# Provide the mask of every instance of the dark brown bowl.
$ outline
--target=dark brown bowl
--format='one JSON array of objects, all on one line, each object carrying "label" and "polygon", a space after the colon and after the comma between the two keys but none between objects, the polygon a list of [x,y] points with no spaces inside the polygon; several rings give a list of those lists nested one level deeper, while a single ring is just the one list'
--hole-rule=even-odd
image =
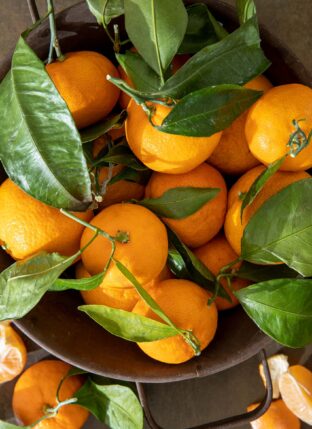
[{"label": "dark brown bowl", "polygon": [[[178,366],[162,364],[151,359],[141,352],[136,345],[112,336],[86,316],[77,310],[77,306],[82,303],[79,293],[74,292],[48,293],[31,313],[15,324],[35,342],[56,356],[74,365],[94,373],[118,379],[147,382],[168,382],[204,376],[219,372],[246,360],[270,344],[271,340],[258,329],[240,307],[221,314],[217,335],[210,346],[197,358]],[[110,44],[103,30],[99,28],[83,2],[71,7],[58,15],[57,23],[62,47],[65,52],[85,49],[98,51],[113,56],[106,50]],[[311,86],[312,77],[292,53],[262,29],[264,51],[273,63],[267,75],[274,84],[284,84],[292,82],[300,82]],[[214,14],[222,20],[230,30],[237,26],[234,10],[220,1],[210,0],[199,0],[208,4]],[[48,24],[44,24],[32,33],[28,41],[41,58],[47,57],[49,38]],[[9,69],[9,59],[0,64],[0,80]],[[0,270],[11,263],[3,251],[0,255]],[[196,3],[196,1],[189,1],[186,3]]]}]

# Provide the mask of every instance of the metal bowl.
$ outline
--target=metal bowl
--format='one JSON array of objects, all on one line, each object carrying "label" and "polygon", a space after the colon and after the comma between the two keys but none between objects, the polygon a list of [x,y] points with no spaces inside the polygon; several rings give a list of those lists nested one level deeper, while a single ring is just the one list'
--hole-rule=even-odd
[{"label": "metal bowl", "polygon": [[[36,307],[24,318],[15,322],[23,332],[39,345],[61,359],[88,371],[117,379],[146,382],[168,382],[200,377],[219,372],[238,364],[256,354],[263,348],[270,344],[271,340],[258,329],[240,307],[221,313],[217,334],[210,346],[200,356],[180,365],[166,365],[150,359],[134,344],[112,336],[85,315],[78,311],[77,306],[83,302],[78,292],[70,291],[63,293],[48,293]],[[84,1],[58,14],[57,22],[61,44],[64,52],[89,49],[101,52],[112,58],[112,52],[107,49],[111,46],[104,32],[96,23]],[[270,80],[275,84],[283,84],[293,82],[299,82],[311,86],[312,77],[293,54],[262,28],[263,48],[273,64],[267,74]],[[27,40],[41,58],[46,58],[49,44],[49,31],[46,23],[32,33]],[[234,10],[220,1],[208,0],[200,0],[208,4],[214,14],[223,21],[231,31],[237,26]],[[0,80],[9,69],[9,59],[0,63]],[[0,270],[10,263],[9,258],[3,251],[0,255]],[[187,1],[188,5],[197,1]]]}]

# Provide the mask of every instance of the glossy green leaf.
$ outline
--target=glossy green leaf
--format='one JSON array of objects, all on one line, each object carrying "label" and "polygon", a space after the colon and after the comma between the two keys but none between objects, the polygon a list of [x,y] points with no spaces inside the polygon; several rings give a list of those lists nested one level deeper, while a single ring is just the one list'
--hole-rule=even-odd
[{"label": "glossy green leaf", "polygon": [[220,31],[224,30],[221,24],[220,24],[215,20],[212,22],[210,13],[206,5],[201,3],[197,4],[193,4],[187,7],[188,19],[188,23],[185,35],[181,45],[179,48],[179,53],[188,53],[192,54],[197,52],[205,46],[215,43],[223,38],[216,32],[215,25],[220,26]]},{"label": "glossy green leaf", "polygon": [[151,174],[150,170],[143,171],[139,171],[135,170],[130,167],[125,167],[125,168],[114,176],[112,178],[109,182],[110,185],[116,183],[121,180],[124,180],[141,184],[147,184]]},{"label": "glossy green leaf", "polygon": [[142,408],[138,399],[132,390],[128,387],[116,384],[108,385],[100,385],[95,383],[89,379],[75,394],[75,396],[78,400],[77,404],[78,404],[90,411],[98,420],[113,429],[143,429],[143,413]]},{"label": "glossy green leaf", "polygon": [[35,307],[42,297],[49,289],[63,272],[72,264],[79,254],[79,252],[71,257],[62,256],[56,253],[50,253],[42,252],[23,261],[16,262],[6,269],[0,275],[0,320],[14,319],[18,319],[22,317]]},{"label": "glossy green leaf", "polygon": [[206,47],[202,49],[177,71],[174,76],[167,80],[161,91],[162,96],[166,95],[179,99],[192,92],[210,86],[224,84],[234,84],[243,85],[266,70],[270,64],[260,47],[260,41],[256,19],[251,19],[238,29],[217,43]]},{"label": "glossy green leaf", "polygon": [[99,286],[102,282],[104,277],[104,273],[100,273],[93,276],[85,278],[77,279],[68,279],[58,278],[49,289],[49,291],[53,291],[58,292],[68,290],[78,290],[85,291],[92,290]]},{"label": "glossy green leaf", "polygon": [[[0,429],[20,429],[21,427],[21,426],[19,426],[9,423],[2,421],[0,421]],[[31,426],[22,426],[23,427],[21,428],[27,429],[31,429]]]},{"label": "glossy green leaf", "polygon": [[312,343],[312,280],[288,279],[276,279],[249,286],[235,293],[240,302],[247,313],[258,326],[263,331],[279,343],[289,347],[303,347]]},{"label": "glossy green leaf", "polygon": [[122,144],[118,144],[109,149],[109,151],[104,156],[99,159],[97,159],[93,166],[98,166],[104,163],[111,163],[116,165],[119,164],[124,165],[130,167],[135,170],[142,171],[147,170],[147,167],[140,162],[135,156],[128,146]]},{"label": "glossy green leaf", "polygon": [[220,190],[216,188],[177,187],[166,191],[160,198],[146,198],[136,203],[143,206],[144,206],[159,216],[175,219],[181,219],[191,215],[200,209],[204,205],[216,197]]},{"label": "glossy green leaf", "polygon": [[0,115],[1,119],[0,138],[0,158],[9,177],[26,192],[47,204],[72,210],[79,211],[87,209],[92,200],[91,191],[91,184],[79,134],[65,102],[61,97],[46,72],[43,64],[21,37],[12,58],[12,69],[0,85]]},{"label": "glossy green leaf", "polygon": [[149,92],[158,90],[160,86],[160,81],[159,76],[155,72],[143,59],[138,53],[134,53],[130,51],[126,51],[125,54],[116,54],[116,57],[119,63],[129,77],[133,83],[136,89],[140,91],[144,91]]},{"label": "glossy green leaf", "polygon": [[263,188],[267,182],[279,169],[282,164],[285,160],[287,155],[286,155],[271,164],[267,166],[267,167],[257,178],[244,196],[242,201],[241,210],[241,218],[242,220],[243,212],[246,207],[252,203]]},{"label": "glossy green leaf", "polygon": [[286,265],[282,264],[268,265],[258,265],[254,264],[244,261],[243,263],[235,274],[237,277],[249,280],[255,282],[263,282],[269,280],[275,279],[296,278],[301,277],[298,273],[290,268]]},{"label": "glossy green leaf", "polygon": [[236,0],[236,6],[239,18],[240,23],[243,24],[249,20],[250,19],[256,16],[256,8],[255,4],[253,0]]},{"label": "glossy green leaf", "polygon": [[159,130],[167,133],[198,137],[210,136],[226,128],[261,96],[262,92],[246,89],[236,85],[223,85],[208,87],[191,93],[185,96],[170,112],[163,122],[161,126],[157,127]]},{"label": "glossy green leaf", "polygon": [[136,342],[148,342],[162,339],[177,335],[177,330],[168,325],[159,322],[137,314],[119,309],[117,309],[103,305],[83,305],[78,308],[79,310],[84,312],[107,331],[114,335],[129,341]]},{"label": "glossy green leaf", "polygon": [[242,258],[250,262],[264,264],[275,263],[277,260],[283,262],[303,276],[308,277],[312,276],[312,197],[312,179],[310,178],[293,183],[276,194],[266,201],[259,209],[251,219],[245,228],[242,241]]},{"label": "glossy green leaf", "polygon": [[87,143],[93,141],[104,134],[113,129],[117,129],[122,127],[127,116],[127,111],[122,111],[121,113],[114,116],[87,128],[83,129],[80,133],[82,143]]},{"label": "glossy green leaf", "polygon": [[153,70],[162,78],[164,73],[168,67],[182,42],[187,26],[187,14],[182,0],[127,0],[125,3],[125,23],[128,36],[139,53]]},{"label": "glossy green leaf", "polygon": [[217,36],[219,40],[221,40],[228,36],[229,34],[227,31],[219,21],[213,16],[209,10],[208,11],[208,15],[212,26],[213,26],[215,33]]},{"label": "glossy green leaf", "polygon": [[86,0],[89,8],[91,12],[97,20],[99,24],[103,24],[105,25],[109,24],[112,19],[124,14],[124,0]]}]

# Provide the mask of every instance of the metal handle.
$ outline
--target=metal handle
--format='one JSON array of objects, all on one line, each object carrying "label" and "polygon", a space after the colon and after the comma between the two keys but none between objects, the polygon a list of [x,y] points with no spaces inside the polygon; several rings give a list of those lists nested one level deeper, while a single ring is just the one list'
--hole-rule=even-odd
[{"label": "metal handle", "polygon": [[40,16],[38,10],[36,2],[36,0],[27,0],[27,2],[29,10],[31,17],[31,18],[33,22],[34,23],[39,20]]},{"label": "metal handle", "polygon": [[[256,409],[253,410],[253,411],[227,418],[217,421],[190,428],[187,429],[224,429],[233,428],[248,423],[253,420],[255,420],[262,416],[268,409],[272,401],[272,395],[273,391],[272,382],[268,365],[265,351],[261,350],[260,354],[262,363],[263,365],[266,383],[266,393],[264,398]],[[140,401],[143,408],[146,420],[151,429],[164,429],[158,425],[153,416],[149,407],[145,391],[142,383],[137,382],[136,384]]]}]

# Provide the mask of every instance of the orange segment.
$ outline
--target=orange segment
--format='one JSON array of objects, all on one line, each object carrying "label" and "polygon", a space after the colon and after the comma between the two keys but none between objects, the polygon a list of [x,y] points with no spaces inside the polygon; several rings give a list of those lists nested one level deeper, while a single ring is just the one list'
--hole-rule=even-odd
[{"label": "orange segment", "polygon": [[[258,419],[250,422],[252,429],[300,429],[300,422],[298,418],[288,409],[282,400],[278,400],[272,402],[267,412]],[[247,409],[247,411],[251,411],[255,409],[259,404],[251,404]]]},{"label": "orange segment", "polygon": [[13,379],[20,374],[23,370],[26,364],[27,356],[26,348],[22,339],[12,327],[5,323],[0,323],[0,384],[9,381]]}]

